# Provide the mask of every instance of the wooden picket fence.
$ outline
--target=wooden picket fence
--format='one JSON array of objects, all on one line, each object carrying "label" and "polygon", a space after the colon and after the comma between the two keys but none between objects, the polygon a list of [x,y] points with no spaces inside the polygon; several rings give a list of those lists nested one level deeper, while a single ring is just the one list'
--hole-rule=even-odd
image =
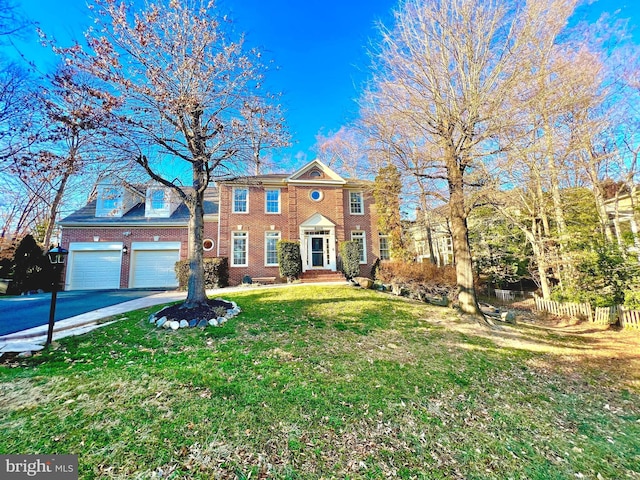
[{"label": "wooden picket fence", "polygon": [[596,323],[606,325],[619,323],[624,328],[636,329],[640,330],[640,311],[626,309],[622,306],[600,307],[596,307],[593,313],[589,303],[584,303],[580,304],[574,303],[562,303],[549,300],[545,300],[536,296],[535,303],[537,310],[547,312],[557,316],[576,316],[581,315]]},{"label": "wooden picket fence", "polygon": [[620,314],[619,319],[620,323],[623,328],[629,328],[636,329],[640,330],[640,311],[632,310],[627,310],[623,307],[619,307]]},{"label": "wooden picket fence", "polygon": [[550,300],[545,300],[536,296],[535,299],[536,309],[540,311],[544,311],[557,316],[576,316],[581,315],[587,318],[591,321],[593,321],[593,316],[590,304],[588,303],[562,303]]},{"label": "wooden picket fence", "polygon": [[606,325],[613,324],[617,323],[619,314],[619,310],[618,306],[612,306],[608,307],[595,307],[595,323],[600,324]]}]

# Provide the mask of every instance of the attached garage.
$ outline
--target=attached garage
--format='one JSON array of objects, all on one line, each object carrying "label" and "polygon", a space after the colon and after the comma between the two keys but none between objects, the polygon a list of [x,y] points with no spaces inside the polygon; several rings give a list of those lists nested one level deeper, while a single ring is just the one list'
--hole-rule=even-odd
[{"label": "attached garage", "polygon": [[180,260],[180,242],[133,242],[131,245],[131,266],[129,288],[174,288],[178,286],[178,281],[175,272],[175,263]]},{"label": "attached garage", "polygon": [[122,258],[122,243],[114,242],[72,242],[69,246],[69,256],[67,264],[66,290],[84,290],[119,289]]}]

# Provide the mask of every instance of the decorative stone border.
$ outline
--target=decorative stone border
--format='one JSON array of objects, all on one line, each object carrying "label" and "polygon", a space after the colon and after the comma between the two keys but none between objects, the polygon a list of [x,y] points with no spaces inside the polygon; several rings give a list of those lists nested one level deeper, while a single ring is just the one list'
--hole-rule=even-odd
[{"label": "decorative stone border", "polygon": [[164,309],[154,314],[150,315],[149,320],[149,324],[155,324],[156,327],[174,331],[183,328],[192,328],[199,327],[204,328],[208,326],[219,327],[226,323],[229,319],[233,318],[241,313],[241,309],[237,306],[236,302],[225,300],[221,298],[216,298],[215,300],[225,302],[231,304],[232,308],[227,310],[225,316],[221,316],[216,318],[206,319],[194,319],[188,320],[184,319],[179,321],[175,320],[170,320],[165,316],[157,317]]}]

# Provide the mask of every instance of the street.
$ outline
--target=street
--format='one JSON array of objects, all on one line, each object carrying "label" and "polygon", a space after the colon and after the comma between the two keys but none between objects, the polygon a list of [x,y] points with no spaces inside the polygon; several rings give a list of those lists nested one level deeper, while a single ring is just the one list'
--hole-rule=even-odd
[{"label": "street", "polygon": [[[0,297],[0,336],[38,326],[48,324],[51,299],[51,293],[8,297]],[[56,305],[55,320],[61,320],[94,310],[165,291],[165,289],[155,290],[148,290],[118,290],[58,292]]]}]

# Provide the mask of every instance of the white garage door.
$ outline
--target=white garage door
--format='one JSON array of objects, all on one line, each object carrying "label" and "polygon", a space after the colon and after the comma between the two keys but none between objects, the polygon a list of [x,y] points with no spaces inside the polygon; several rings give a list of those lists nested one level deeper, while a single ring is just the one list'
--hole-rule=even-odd
[{"label": "white garage door", "polygon": [[120,289],[121,252],[105,250],[97,251],[75,251],[71,250],[68,263],[69,271],[67,276],[68,290]]},{"label": "white garage door", "polygon": [[[174,288],[178,286],[178,281],[175,272],[175,263],[180,259],[179,248],[155,249],[139,249],[135,248],[132,253],[132,260],[130,288],[146,288],[165,287]],[[158,248],[158,243],[154,245]]]}]

